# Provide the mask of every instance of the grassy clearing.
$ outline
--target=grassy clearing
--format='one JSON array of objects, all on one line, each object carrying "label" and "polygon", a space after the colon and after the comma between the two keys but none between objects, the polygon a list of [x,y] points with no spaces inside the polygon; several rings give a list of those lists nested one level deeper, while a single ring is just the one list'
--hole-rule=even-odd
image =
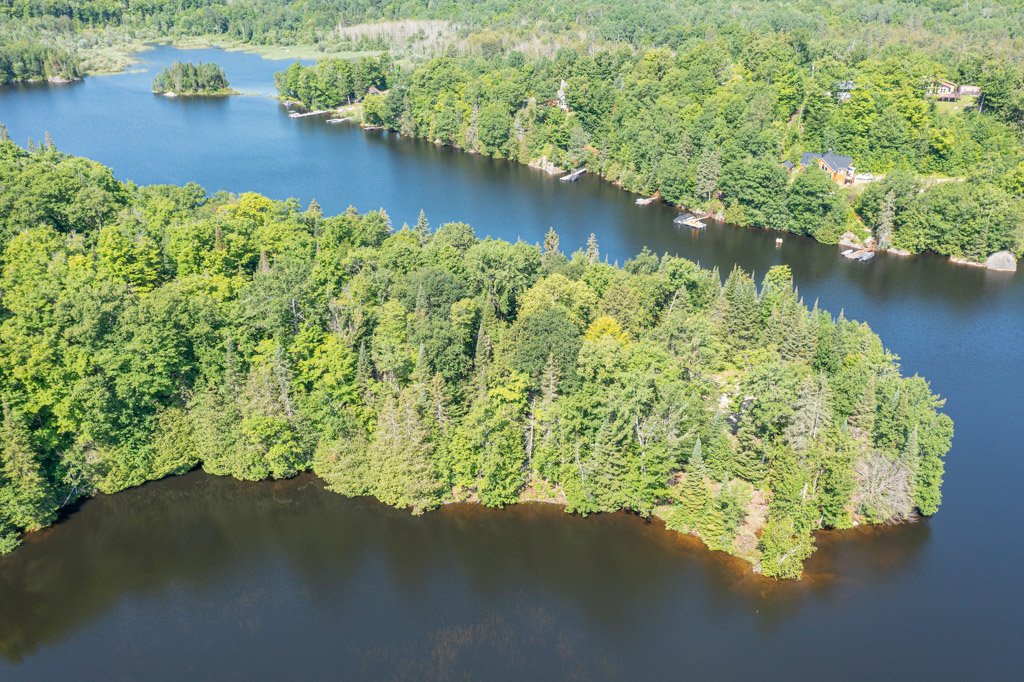
[{"label": "grassy clearing", "polygon": [[975,107],[978,98],[973,96],[964,96],[959,101],[951,102],[935,102],[936,111],[942,114],[960,114]]}]

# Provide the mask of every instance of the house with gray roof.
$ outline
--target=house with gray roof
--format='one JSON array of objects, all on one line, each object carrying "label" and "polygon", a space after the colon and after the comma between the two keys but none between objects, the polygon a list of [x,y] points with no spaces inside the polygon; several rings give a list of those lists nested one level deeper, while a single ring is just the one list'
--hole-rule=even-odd
[{"label": "house with gray roof", "polygon": [[802,154],[798,168],[801,170],[809,166],[814,165],[826,172],[835,183],[841,187],[853,185],[856,173],[851,157],[837,154],[830,150],[824,154],[813,152],[806,152]]}]

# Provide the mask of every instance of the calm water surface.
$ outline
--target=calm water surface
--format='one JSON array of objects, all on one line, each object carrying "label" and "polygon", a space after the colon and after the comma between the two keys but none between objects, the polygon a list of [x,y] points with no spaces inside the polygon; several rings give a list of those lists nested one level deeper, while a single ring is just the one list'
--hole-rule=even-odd
[{"label": "calm water surface", "polygon": [[[847,263],[834,248],[789,236],[778,250],[771,233],[713,226],[699,234],[674,230],[668,208],[633,206],[633,197],[591,177],[569,186],[525,168],[316,119],[289,119],[272,98],[272,73],[288,64],[217,50],[179,51],[164,47],[145,53],[138,71],[64,86],[0,89],[0,118],[20,144],[50,132],[59,148],[110,164],[118,177],[140,183],[198,181],[210,190],[258,191],[276,198],[316,199],[328,211],[386,208],[396,225],[413,222],[422,207],[432,224],[462,219],[483,235],[537,242],[552,225],[570,250],[594,231],[607,258],[622,261],[646,245],[728,270],[736,264],[762,275],[774,263],[788,263],[805,298],[872,325],[910,373],[922,373],[944,397],[958,429],[948,463],[943,506],[938,516],[915,526],[821,534],[804,582],[773,584],[751,575],[746,565],[627,514],[576,519],[546,506],[527,505],[500,512],[454,506],[417,519],[367,500],[348,500],[326,493],[314,478],[253,485],[196,474],[88,502],[64,523],[29,538],[22,549],[0,560],[0,678],[182,676],[315,676],[452,678],[613,678],[662,675],[885,677],[1017,677],[1024,669],[1024,538],[1018,521],[1024,466],[1022,415],[1024,411],[1024,277],[951,266],[936,256]],[[252,96],[196,100],[155,97],[148,91],[154,70],[176,58],[220,62],[234,87]]]}]

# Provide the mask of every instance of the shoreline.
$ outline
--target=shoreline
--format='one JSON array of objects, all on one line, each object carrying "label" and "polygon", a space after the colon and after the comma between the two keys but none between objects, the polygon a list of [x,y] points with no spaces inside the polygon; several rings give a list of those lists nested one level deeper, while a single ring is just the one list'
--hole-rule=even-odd
[{"label": "shoreline", "polygon": [[[414,513],[410,507],[398,507],[384,502],[371,494],[351,496],[333,490],[325,479],[312,470],[301,471],[291,477],[254,480],[238,478],[228,474],[213,474],[199,465],[187,471],[171,474],[110,493],[95,491],[90,495],[78,498],[59,510],[56,520],[49,525],[23,534],[20,545],[44,540],[48,532],[69,521],[82,512],[89,503],[100,498],[143,489],[147,487],[198,475],[229,479],[243,484],[268,485],[295,482],[310,479],[328,493],[352,500],[369,499],[385,508],[404,512],[413,517],[447,510],[455,511],[461,508],[500,513],[508,508],[537,506],[561,510],[561,514],[579,521],[622,514],[647,524],[655,522],[664,539],[698,552],[703,560],[725,562],[731,566],[735,577],[759,586],[812,585],[820,581],[821,575],[806,570],[800,578],[776,578],[763,575],[760,569],[760,557],[710,547],[699,534],[670,528],[663,512],[665,505],[657,506],[648,517],[633,510],[623,509],[585,513],[567,510],[567,502],[557,497],[539,495],[523,497],[500,507],[486,505],[474,496],[459,499],[452,497],[425,511]],[[818,541],[827,539],[829,545],[870,532],[883,531],[888,528],[903,528],[920,524],[926,517],[919,514],[899,522],[871,523],[856,520],[850,528],[822,528],[811,531],[817,549],[808,562],[820,553]],[[532,484],[527,484],[522,492],[536,491]],[[20,547],[15,547],[9,554],[17,553]]]},{"label": "shoreline", "polygon": [[[812,237],[795,232],[757,225],[735,225],[724,220],[723,215],[672,203],[660,198],[660,191],[657,201],[680,213],[688,211],[701,213],[704,219],[725,227],[739,227],[793,237],[805,238],[822,245],[864,249],[901,258],[908,258],[926,255],[942,258],[949,264],[1002,273],[1015,274],[1018,269],[996,268],[987,265],[987,261],[975,261],[962,257],[947,255],[931,251],[910,251],[896,248],[888,249],[875,246],[866,246],[862,243],[839,241],[835,243],[818,241]],[[549,161],[546,156],[524,162],[505,157],[483,155],[492,159],[505,161],[532,169],[552,178],[562,177],[570,172]],[[407,134],[384,125],[370,125],[346,119],[357,124],[364,131],[382,131],[396,134],[403,139],[423,141],[470,155],[482,155],[479,151],[469,150],[459,146],[419,136]],[[600,171],[587,168],[587,173],[595,176],[626,194],[643,198],[645,194],[624,189],[617,181],[610,180]],[[317,110],[318,114],[344,114],[343,109],[350,109],[359,103],[326,110]],[[294,105],[307,109],[302,103],[277,97],[278,101],[287,106]],[[1019,258],[1011,252],[1001,251],[990,255],[989,259],[998,254],[1009,253],[1019,262]]]}]

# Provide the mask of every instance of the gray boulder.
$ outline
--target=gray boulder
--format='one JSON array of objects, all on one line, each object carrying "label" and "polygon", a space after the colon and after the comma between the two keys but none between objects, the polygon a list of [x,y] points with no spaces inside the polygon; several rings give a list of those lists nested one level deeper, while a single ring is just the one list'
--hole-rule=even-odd
[{"label": "gray boulder", "polygon": [[1017,268],[1017,260],[1014,254],[1009,251],[1000,251],[990,255],[987,259],[985,264],[987,269],[999,271],[1015,272]]}]

